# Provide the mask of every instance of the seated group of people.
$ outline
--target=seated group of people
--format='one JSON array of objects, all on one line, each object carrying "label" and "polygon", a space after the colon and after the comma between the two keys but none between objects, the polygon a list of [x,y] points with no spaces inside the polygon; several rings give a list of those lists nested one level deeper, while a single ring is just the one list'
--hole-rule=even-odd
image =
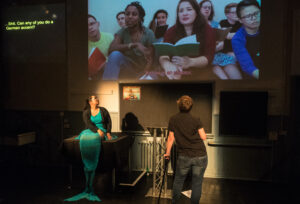
[{"label": "seated group of people", "polygon": [[[133,79],[196,79],[201,75],[202,68],[209,68],[219,79],[242,79],[244,75],[253,78],[259,78],[259,54],[260,37],[259,33],[260,21],[260,4],[255,0],[243,0],[237,4],[233,3],[228,4],[224,9],[225,15],[227,19],[223,20],[219,23],[213,20],[214,14],[213,3],[209,0],[203,0],[198,4],[196,0],[180,0],[177,6],[176,13],[176,24],[168,28],[167,22],[168,12],[162,9],[156,12],[148,28],[143,25],[145,15],[145,11],[139,2],[132,2],[126,7],[124,12],[118,13],[116,17],[121,28],[114,36],[108,33],[100,32],[100,24],[94,16],[89,15],[88,20],[89,54],[94,47],[98,47],[106,58],[106,63],[101,66],[100,71],[96,74],[104,80]],[[194,35],[194,42],[200,42],[198,56],[185,56],[157,55],[152,43],[161,42],[166,42],[174,44],[180,40]],[[218,30],[230,28],[223,39],[218,38]]]}]

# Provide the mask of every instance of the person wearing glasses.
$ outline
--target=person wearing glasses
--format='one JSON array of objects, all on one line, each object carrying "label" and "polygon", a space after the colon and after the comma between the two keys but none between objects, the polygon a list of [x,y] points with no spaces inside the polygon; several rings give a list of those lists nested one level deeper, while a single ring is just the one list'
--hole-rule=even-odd
[{"label": "person wearing glasses", "polygon": [[[95,50],[99,49],[98,50],[101,54],[105,61],[108,55],[109,47],[113,40],[114,36],[110,33],[100,31],[100,23],[94,16],[89,14],[88,17],[88,49],[89,59],[94,57],[92,56],[97,56],[97,57],[99,61],[100,56],[94,55],[98,52]],[[89,79],[95,78],[100,72],[103,67],[104,66],[98,67],[92,67],[89,61],[89,66],[88,73]]]},{"label": "person wearing glasses", "polygon": [[242,70],[249,75],[257,79],[259,78],[259,68],[260,48],[259,50],[260,44],[260,30],[259,32],[260,24],[260,8],[259,3],[255,0],[242,0],[237,6],[237,15],[242,26],[236,33],[232,39],[232,45],[234,53],[240,65]]},{"label": "person wearing glasses", "polygon": [[200,12],[207,21],[212,28],[219,28],[220,26],[218,22],[213,20],[215,14],[213,5],[211,1],[209,0],[203,0],[199,3],[200,11]]},{"label": "person wearing glasses", "polygon": [[93,187],[93,183],[95,175],[95,171],[97,167],[101,149],[101,140],[109,140],[116,139],[116,136],[111,136],[111,119],[108,111],[103,107],[99,107],[99,100],[97,96],[91,95],[86,101],[85,107],[83,113],[83,120],[85,124],[86,129],[82,131],[76,139],[80,140],[79,144],[80,146],[81,157],[83,162],[84,167],[84,171],[86,179],[86,186],[83,192],[65,200],[66,201],[76,201],[84,198],[91,201],[101,201],[99,197],[94,193]]}]

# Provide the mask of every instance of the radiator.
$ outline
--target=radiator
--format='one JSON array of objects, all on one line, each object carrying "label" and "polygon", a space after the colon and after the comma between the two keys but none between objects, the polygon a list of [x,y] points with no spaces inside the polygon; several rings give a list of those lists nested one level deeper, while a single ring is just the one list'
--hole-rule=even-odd
[{"label": "radiator", "polygon": [[120,132],[120,128],[119,117],[119,113],[117,112],[110,112],[111,119],[112,123],[112,127],[111,131],[114,132]]},{"label": "radiator", "polygon": [[153,170],[152,164],[153,154],[153,142],[139,142],[138,144],[140,151],[140,156],[139,169],[142,170],[146,170],[148,172],[152,172]]},{"label": "radiator", "polygon": [[[131,151],[131,164],[132,170],[137,171],[147,171],[148,173],[152,173],[153,171],[153,143],[153,137],[136,137]],[[165,150],[164,150],[157,144],[157,155],[161,155]],[[173,172],[170,164],[169,162],[168,173],[172,173]],[[161,143],[160,142],[160,138],[157,138],[157,143]],[[158,158],[155,160],[158,161]]]}]

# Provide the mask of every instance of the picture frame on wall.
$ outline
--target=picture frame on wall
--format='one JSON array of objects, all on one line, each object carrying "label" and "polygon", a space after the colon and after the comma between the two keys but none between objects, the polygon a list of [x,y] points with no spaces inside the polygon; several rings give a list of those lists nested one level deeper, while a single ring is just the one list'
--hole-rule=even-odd
[{"label": "picture frame on wall", "polygon": [[141,87],[139,86],[124,86],[123,89],[123,100],[134,101],[140,101],[141,99]]}]

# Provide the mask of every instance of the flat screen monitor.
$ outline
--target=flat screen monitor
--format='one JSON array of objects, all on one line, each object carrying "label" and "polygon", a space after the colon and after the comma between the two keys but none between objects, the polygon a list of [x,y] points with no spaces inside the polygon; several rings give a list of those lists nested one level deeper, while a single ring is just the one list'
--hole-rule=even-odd
[{"label": "flat screen monitor", "polygon": [[219,126],[219,132],[220,136],[226,137],[235,136],[240,137],[261,138],[266,138],[267,125],[268,103],[268,92],[255,92],[257,91],[249,92],[227,91],[222,91],[220,94],[220,103]]}]

